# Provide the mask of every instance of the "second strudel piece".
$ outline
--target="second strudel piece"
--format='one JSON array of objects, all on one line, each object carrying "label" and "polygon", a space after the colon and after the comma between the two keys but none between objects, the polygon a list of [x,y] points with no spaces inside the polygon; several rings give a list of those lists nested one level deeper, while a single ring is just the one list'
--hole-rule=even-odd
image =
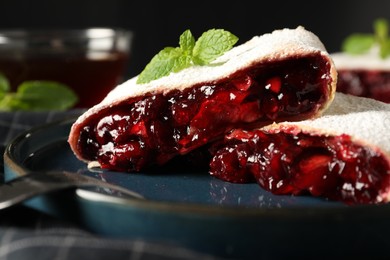
[{"label": "second strudel piece", "polygon": [[349,204],[384,203],[390,201],[390,104],[383,103],[372,99],[337,93],[334,101],[327,111],[320,118],[295,122],[283,122],[250,131],[242,130],[235,130],[228,135],[223,142],[214,147],[214,156],[210,165],[210,171],[211,175],[227,181],[240,183],[256,181],[263,188],[275,194],[291,194],[296,195],[309,194],[333,200],[339,200]]}]

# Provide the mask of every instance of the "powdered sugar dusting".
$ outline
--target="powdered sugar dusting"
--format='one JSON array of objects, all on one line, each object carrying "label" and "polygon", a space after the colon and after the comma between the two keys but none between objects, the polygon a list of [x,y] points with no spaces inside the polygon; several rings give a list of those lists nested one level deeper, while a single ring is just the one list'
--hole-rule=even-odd
[{"label": "powdered sugar dusting", "polygon": [[350,135],[355,139],[367,144],[375,146],[380,148],[390,155],[390,104],[388,104],[372,99],[337,93],[333,102],[328,109],[324,112],[323,116],[315,119],[296,122],[287,122],[281,124],[284,125],[295,125],[302,129],[305,132],[311,133],[316,132],[324,134],[346,134]]},{"label": "powdered sugar dusting", "polygon": [[[333,80],[328,87],[330,92],[327,102],[331,102],[336,85],[336,70],[333,62],[322,43],[316,35],[300,26],[295,29],[282,29],[260,36],[256,36],[247,42],[233,48],[217,59],[211,64],[207,66],[193,66],[145,84],[136,84],[137,77],[130,79],[117,87],[108,94],[102,102],[92,107],[80,116],[72,126],[69,136],[68,142],[78,158],[83,160],[77,148],[77,142],[83,126],[87,124],[89,119],[93,116],[106,108],[115,107],[116,105],[134,98],[162,94],[175,90],[181,91],[196,85],[211,85],[215,82],[225,79],[229,79],[232,75],[238,71],[254,64],[260,64],[268,62],[275,62],[292,57],[299,57],[316,54],[320,55],[330,64],[329,73]],[[323,110],[327,107],[328,103],[324,103]]]},{"label": "powdered sugar dusting", "polygon": [[145,92],[152,92],[156,91],[163,92],[171,90],[173,88],[181,90],[191,86],[196,83],[211,82],[227,77],[238,70],[245,68],[255,62],[280,59],[295,55],[300,55],[305,53],[322,52],[327,55],[325,48],[317,36],[301,27],[295,29],[289,29],[277,30],[271,33],[260,36],[256,36],[247,42],[230,50],[207,66],[193,66],[176,73],[172,73],[169,75],[145,84],[138,85],[135,78],[124,83],[113,90],[102,103],[108,103],[125,95],[139,95]]},{"label": "powdered sugar dusting", "polygon": [[356,55],[352,55],[347,53],[336,53],[330,54],[335,64],[336,69],[340,70],[347,69],[349,70],[352,69],[375,70],[390,71],[390,58],[382,59],[379,54],[379,50],[377,48],[373,48],[370,52],[363,54]]}]

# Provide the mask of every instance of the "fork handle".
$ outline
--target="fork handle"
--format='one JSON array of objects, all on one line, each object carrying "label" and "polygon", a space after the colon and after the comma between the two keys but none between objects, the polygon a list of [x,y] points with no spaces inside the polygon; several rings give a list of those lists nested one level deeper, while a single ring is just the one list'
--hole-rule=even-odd
[{"label": "fork handle", "polygon": [[99,187],[100,188],[108,189],[119,192],[130,197],[139,199],[143,198],[140,194],[117,185],[111,184],[90,176],[74,173],[67,172],[40,172],[27,174],[16,178],[0,186],[0,209],[4,209],[22,202],[35,196],[45,194],[50,192],[73,188]]}]

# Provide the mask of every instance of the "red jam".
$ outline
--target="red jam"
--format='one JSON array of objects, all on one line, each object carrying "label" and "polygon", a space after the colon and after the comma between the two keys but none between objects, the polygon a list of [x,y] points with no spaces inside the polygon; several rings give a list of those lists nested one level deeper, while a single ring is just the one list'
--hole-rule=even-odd
[{"label": "red jam", "polygon": [[[342,201],[348,204],[365,204],[386,202],[390,185],[390,166],[382,154],[367,147],[353,143],[349,135],[331,136],[313,136],[302,133],[297,134],[283,133],[272,134],[259,130],[249,131],[235,130],[228,135],[223,144],[216,144],[214,156],[210,164],[210,174],[225,181],[240,183],[256,181],[261,187],[275,194],[291,194],[296,195],[309,193],[314,196],[320,196],[332,200]],[[291,128],[291,133],[295,132]]]},{"label": "red jam", "polygon": [[363,70],[339,70],[338,73],[337,91],[348,94],[364,97],[372,98],[383,102],[390,103],[390,71]]},{"label": "red jam", "polygon": [[319,54],[305,57],[290,58],[286,60],[253,66],[243,71],[239,71],[230,77],[217,82],[206,82],[183,91],[173,90],[169,93],[146,96],[130,100],[112,108],[108,108],[92,118],[83,129],[78,142],[78,148],[86,160],[98,160],[103,168],[122,171],[139,171],[156,164],[162,165],[178,154],[185,154],[214,140],[221,139],[223,135],[234,128],[242,128],[246,129],[261,126],[279,120],[308,118],[317,112],[329,98],[329,86],[332,80],[329,74],[330,66],[327,60]]}]

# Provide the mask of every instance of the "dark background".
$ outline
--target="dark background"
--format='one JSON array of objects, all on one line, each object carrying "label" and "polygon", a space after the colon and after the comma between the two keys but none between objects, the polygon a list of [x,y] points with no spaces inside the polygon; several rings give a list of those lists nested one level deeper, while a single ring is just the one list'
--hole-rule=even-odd
[{"label": "dark background", "polygon": [[219,1],[205,0],[191,1],[105,0],[0,0],[0,29],[7,28],[75,28],[98,27],[120,27],[133,30],[135,35],[131,60],[128,66],[128,77],[138,74],[153,56],[162,48],[168,46],[178,46],[178,36],[186,29],[190,29],[196,38],[203,32],[211,28],[222,28],[230,31],[240,38],[239,44],[255,36],[285,27],[292,28],[301,25],[318,35],[325,45],[329,52],[339,51],[343,39],[352,32],[372,32],[372,21],[379,17],[390,18],[390,1],[385,0],[366,1],[362,0],[316,1],[299,0],[291,1],[274,0],[270,1],[242,0]]}]

